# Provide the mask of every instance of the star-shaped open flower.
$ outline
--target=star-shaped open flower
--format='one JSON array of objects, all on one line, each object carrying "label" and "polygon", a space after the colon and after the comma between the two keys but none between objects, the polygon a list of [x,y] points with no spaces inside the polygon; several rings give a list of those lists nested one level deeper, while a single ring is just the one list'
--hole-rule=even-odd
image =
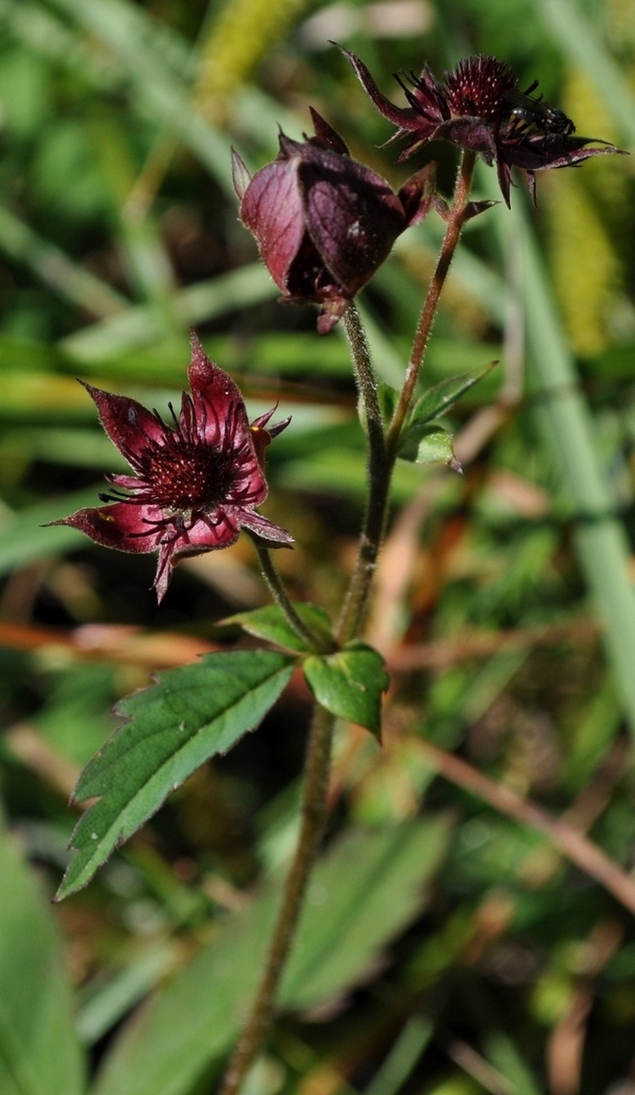
[{"label": "star-shaped open flower", "polygon": [[129,463],[134,475],[118,474],[108,477],[114,488],[100,497],[107,505],[84,509],[53,523],[74,526],[100,545],[134,553],[159,552],[154,585],[159,603],[165,594],[174,565],[181,559],[232,545],[243,527],[269,547],[292,546],[291,534],[258,514],[255,508],[267,498],[268,489],[263,469],[265,447],[289,424],[289,418],[269,427],[273,410],[249,423],[241,392],[230,377],[206,357],[197,338],[192,336],[192,358],[188,372],[191,394],[183,393],[179,415],[172,410],[172,423],[165,423],[157,412],[148,410],[134,399],[105,392],[82,382],[97,406],[104,430]]},{"label": "star-shaped open flower", "polygon": [[[505,63],[492,56],[476,55],[463,60],[440,83],[426,64],[419,77],[412,74],[395,76],[405,93],[409,106],[399,108],[380,92],[368,69],[356,55],[340,46],[372,101],[382,115],[399,128],[387,144],[407,136],[408,140],[398,159],[403,161],[431,140],[441,139],[480,154],[488,165],[496,164],[499,184],[505,201],[509,207],[512,166],[526,171],[532,198],[535,202],[535,171],[574,165],[597,155],[623,152],[614,146],[597,138],[574,136],[575,126],[561,111],[551,107],[539,96],[532,95],[538,84],[532,84],[525,92],[521,92],[516,76]],[[593,141],[603,147],[587,148]]]}]

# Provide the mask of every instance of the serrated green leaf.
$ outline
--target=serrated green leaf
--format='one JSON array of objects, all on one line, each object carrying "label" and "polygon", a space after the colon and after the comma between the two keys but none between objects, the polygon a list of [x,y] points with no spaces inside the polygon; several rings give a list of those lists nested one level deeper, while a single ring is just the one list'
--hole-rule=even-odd
[{"label": "serrated green leaf", "polygon": [[422,394],[416,401],[409,416],[406,431],[437,419],[445,413],[475,384],[490,372],[497,363],[491,362],[477,370],[446,379]]},{"label": "serrated green leaf", "polygon": [[75,1031],[70,987],[64,971],[62,944],[50,914],[50,907],[0,820],[0,1013],[0,1090],[3,1095],[79,1095],[83,1090],[83,1054]]},{"label": "serrated green leaf", "polygon": [[417,464],[426,465],[440,463],[450,466],[455,470],[460,471],[461,467],[454,453],[452,435],[441,426],[422,426],[417,432],[417,436],[411,435],[407,445],[400,442],[398,454],[401,458]]},{"label": "serrated green leaf", "polygon": [[389,678],[383,667],[383,658],[370,647],[359,642],[331,655],[312,655],[305,660],[303,668],[308,685],[319,703],[336,716],[358,724],[379,736],[381,728],[381,698],[389,683]]},{"label": "serrated green leaf", "polygon": [[79,780],[74,797],[78,802],[99,795],[99,801],[86,812],[73,834],[72,845],[76,852],[56,897],[60,899],[85,886],[116,846],[120,845],[158,809],[170,792],[211,756],[226,752],[242,735],[257,725],[283,690],[291,675],[295,661],[284,653],[260,650],[217,653],[205,656],[197,663],[161,673],[156,684],[125,699],[118,709],[129,721],[118,730],[87,766]]},{"label": "serrated green leaf", "polygon": [[[354,832],[335,842],[315,867],[280,996],[280,1006],[285,1009],[316,1006],[352,988],[367,976],[385,947],[427,904],[425,883],[436,873],[449,844],[450,828],[446,821],[420,819],[382,831]],[[211,940],[195,955],[190,964],[159,989],[133,1024],[129,1024],[107,1054],[92,1095],[186,1095],[193,1090],[208,1066],[231,1046],[253,997],[280,897],[281,879],[277,874],[249,906],[220,923]]]},{"label": "serrated green leaf", "polygon": [[[236,614],[221,621],[221,626],[237,624],[250,634],[294,652],[304,653],[313,648],[295,631],[278,605],[269,605],[250,611]],[[334,644],[331,622],[325,610],[318,606],[302,603],[294,603],[294,608],[302,620],[318,640],[326,644]]]},{"label": "serrated green leaf", "polygon": [[427,391],[416,401],[409,414],[399,439],[398,456],[409,461],[425,464],[442,462],[458,468],[451,446],[444,441],[450,435],[436,424],[430,425],[450,408],[479,380],[489,373],[497,362],[492,362],[478,370],[447,379]]}]

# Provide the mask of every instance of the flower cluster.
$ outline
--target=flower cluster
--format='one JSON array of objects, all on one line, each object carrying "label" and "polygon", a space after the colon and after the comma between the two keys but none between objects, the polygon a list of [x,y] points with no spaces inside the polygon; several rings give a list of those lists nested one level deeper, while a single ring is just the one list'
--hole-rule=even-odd
[{"label": "flower cluster", "polygon": [[290,423],[288,418],[270,427],[273,410],[254,420],[250,427],[241,393],[231,378],[206,357],[197,338],[192,336],[192,359],[188,371],[191,394],[183,393],[179,415],[171,408],[172,423],[165,423],[157,412],[148,410],[132,398],[108,393],[84,383],[96,405],[105,431],[129,464],[135,475],[119,474],[109,477],[114,489],[101,496],[104,506],[84,509],[56,522],[79,529],[100,545],[134,553],[159,552],[154,586],[159,603],[165,594],[173,568],[179,560],[234,544],[243,527],[269,547],[290,546],[294,541],[288,532],[259,515],[255,509],[269,494],[263,470],[265,447]]},{"label": "flower cluster", "polygon": [[[597,155],[619,152],[614,146],[595,138],[574,136],[574,124],[562,112],[551,107],[540,97],[532,96],[536,83],[521,93],[516,76],[506,64],[492,56],[476,55],[464,60],[440,83],[426,64],[420,75],[396,76],[410,105],[402,108],[396,106],[381,93],[368,69],[354,53],[340,47],[349,60],[359,80],[380,113],[399,128],[388,143],[407,136],[407,143],[398,159],[405,160],[430,141],[443,139],[461,148],[480,154],[488,165],[496,164],[499,184],[505,201],[509,207],[513,166],[526,171],[531,194],[535,201],[535,171],[574,165]],[[602,148],[587,148],[591,142],[603,144]]]},{"label": "flower cluster", "polygon": [[[180,411],[167,423],[132,399],[84,385],[97,406],[104,428],[135,474],[111,476],[112,490],[102,496],[103,506],[83,509],[57,523],[78,528],[99,544],[129,552],[159,552],[154,587],[161,601],[177,560],[234,544],[243,527],[266,546],[291,546],[291,535],[255,511],[269,493],[263,470],[265,447],[287,426],[289,418],[270,427],[271,411],[249,424],[241,394],[231,378],[207,358],[194,336],[189,374],[191,394],[183,393]],[[233,152],[233,177],[243,223],[255,235],[264,263],[286,300],[320,304],[319,332],[329,333],[355,296],[385,260],[401,232],[422,219],[433,205],[447,215],[445,204],[435,196],[434,163],[414,174],[396,194],[383,177],[351,158],[345,142],[316,111],[311,110],[316,135],[297,142],[280,133],[278,157],[251,177],[238,153]],[[504,62],[483,54],[465,59],[440,82],[426,65],[420,75],[397,76],[409,105],[398,108],[380,92],[368,69],[355,54],[341,47],[375,106],[398,129],[389,141],[408,139],[399,159],[404,160],[430,141],[443,139],[496,165],[501,193],[509,206],[513,167],[525,170],[533,198],[536,171],[578,164],[589,157],[622,151],[594,138],[576,136],[573,121],[535,94],[536,82],[522,92],[515,75]],[[480,202],[462,209],[464,219],[492,203]],[[603,147],[586,147],[594,141]]]}]

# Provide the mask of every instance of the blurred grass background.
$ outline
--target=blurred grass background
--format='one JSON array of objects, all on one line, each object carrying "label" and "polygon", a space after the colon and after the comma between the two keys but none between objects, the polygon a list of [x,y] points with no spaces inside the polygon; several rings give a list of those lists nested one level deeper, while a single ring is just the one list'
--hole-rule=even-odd
[{"label": "blurred grass background", "polygon": [[[250,1088],[254,1095],[397,1095],[629,1095],[635,1088],[635,932],[633,924],[635,629],[632,552],[635,415],[635,209],[632,160],[608,156],[571,170],[538,175],[538,210],[516,189],[511,213],[500,206],[471,223],[450,277],[429,352],[427,383],[499,359],[499,367],[466,398],[451,421],[466,474],[400,467],[369,633],[393,671],[383,748],[351,727],[340,727],[333,780],[333,844],[314,892],[298,965],[283,993],[286,1010]],[[397,168],[387,125],[373,110],[330,38],[360,53],[386,94],[399,98],[392,72],[430,64],[438,74],[468,52],[495,53],[576,120],[577,130],[635,148],[635,13],[630,0],[395,0],[335,4],[264,0],[0,0],[0,660],[0,787],[6,820],[46,895],[57,887],[74,819],[66,801],[78,771],[114,727],[112,704],[163,667],[190,660],[219,641],[212,621],[265,599],[248,542],[179,566],[160,612],[151,591],[153,560],[102,551],[69,529],[40,526],[94,500],[118,460],[76,375],[164,410],[185,382],[189,328],[196,327],[209,354],[238,380],[255,415],[277,402],[294,423],[270,450],[268,517],[290,529],[299,544],[276,557],[295,596],[337,609],[354,551],[364,491],[364,450],[345,345],[339,334],[318,339],[313,310],[281,305],[238,218],[229,175],[232,143],[254,170],[275,154],[278,123],[292,138],[309,129],[311,103],[341,132],[353,152],[399,186],[424,157]],[[309,700],[299,681],[258,733],[189,781],[87,891],[50,913],[4,831],[0,837],[0,1090],[3,1095],[196,1095],[209,1092],[235,1030],[236,992],[246,992],[279,869],[290,847]],[[404,237],[361,300],[380,376],[398,385],[442,226],[434,214]],[[435,147],[442,187],[452,186],[453,150]],[[154,990],[142,1024],[125,1025],[130,1011]],[[492,171],[478,176],[479,197],[497,197]],[[244,889],[261,879],[261,904],[245,905]]]}]

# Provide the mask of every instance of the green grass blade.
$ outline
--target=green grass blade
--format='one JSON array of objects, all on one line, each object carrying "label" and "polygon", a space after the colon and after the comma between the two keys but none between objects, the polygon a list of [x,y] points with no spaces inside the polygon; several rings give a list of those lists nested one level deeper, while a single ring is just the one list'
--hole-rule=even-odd
[{"label": "green grass blade", "polygon": [[[188,83],[178,75],[174,64],[169,66],[162,28],[141,10],[119,0],[95,0],[88,4],[81,0],[55,0],[56,7],[71,17],[77,24],[98,37],[113,52],[125,72],[141,112],[149,115],[158,125],[163,125],[193,152],[209,170],[226,192],[233,195],[230,139],[204,118],[194,103]],[[181,70],[186,75],[191,66],[188,59]],[[176,56],[186,56],[176,45]],[[175,45],[171,38],[170,49]]]},{"label": "green grass blade", "polygon": [[630,551],[624,530],[615,514],[618,503],[607,478],[601,470],[595,448],[593,425],[587,406],[578,387],[574,363],[551,299],[547,280],[532,231],[517,202],[513,214],[513,229],[522,236],[527,334],[533,377],[541,402],[540,417],[565,490],[573,505],[576,517],[574,536],[580,562],[599,616],[605,629],[606,650],[616,675],[631,730],[635,735],[635,594],[630,574]]},{"label": "green grass blade", "polygon": [[51,916],[50,908],[39,891],[34,878],[0,819],[0,1014],[0,1090],[3,1095],[79,1095],[83,1088],[83,1065],[81,1048],[74,1028],[70,987],[64,971],[62,945]]},{"label": "green grass blade", "polygon": [[27,223],[5,207],[0,207],[0,250],[13,259],[32,271],[38,279],[58,296],[101,320],[123,312],[127,305],[126,299],[105,282],[67,256],[63,250],[39,236]]},{"label": "green grass blade", "polygon": [[629,143],[635,143],[635,95],[630,84],[622,73],[617,63],[603,44],[598,29],[583,13],[580,5],[569,0],[540,0],[538,7],[546,25],[552,33],[564,55],[581,68],[594,84],[599,95],[604,101],[618,122]]},{"label": "green grass blade", "polygon": [[[218,316],[274,297],[278,291],[261,263],[254,264],[183,289],[172,298],[172,306],[184,330]],[[79,360],[101,360],[131,347],[151,344],[157,341],[163,333],[154,309],[146,304],[129,308],[127,312],[75,332],[61,340],[57,345],[65,353]]]}]

